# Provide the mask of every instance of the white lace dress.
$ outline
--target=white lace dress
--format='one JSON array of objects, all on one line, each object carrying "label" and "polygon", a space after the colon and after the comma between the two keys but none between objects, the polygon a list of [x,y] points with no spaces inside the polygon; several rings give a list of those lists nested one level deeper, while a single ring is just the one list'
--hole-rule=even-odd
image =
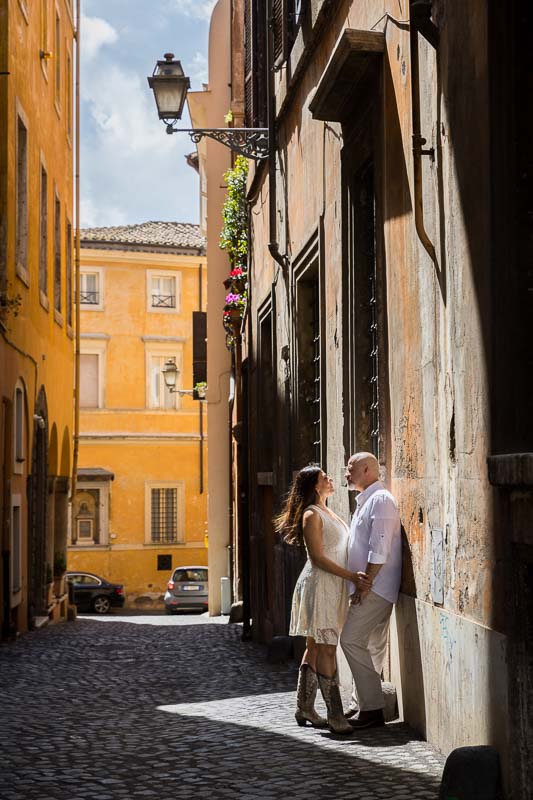
[{"label": "white lace dress", "polygon": [[[289,635],[311,637],[319,644],[337,645],[348,609],[348,592],[345,580],[322,569],[312,563],[308,555],[307,561],[298,579],[293,596]],[[349,528],[343,521],[334,518],[314,504],[306,508],[319,512],[323,525],[323,552],[330,559],[346,569],[349,534]]]}]

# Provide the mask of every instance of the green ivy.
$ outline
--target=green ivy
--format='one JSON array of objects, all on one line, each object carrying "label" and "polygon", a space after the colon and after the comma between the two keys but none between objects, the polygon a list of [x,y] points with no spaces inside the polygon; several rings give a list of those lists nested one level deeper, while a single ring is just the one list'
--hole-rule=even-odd
[{"label": "green ivy", "polygon": [[234,167],[225,173],[224,177],[227,187],[227,192],[222,211],[223,225],[220,236],[220,248],[227,252],[232,268],[240,266],[245,270],[248,250],[248,219],[246,199],[246,186],[248,170],[248,160],[242,156],[237,156]]}]

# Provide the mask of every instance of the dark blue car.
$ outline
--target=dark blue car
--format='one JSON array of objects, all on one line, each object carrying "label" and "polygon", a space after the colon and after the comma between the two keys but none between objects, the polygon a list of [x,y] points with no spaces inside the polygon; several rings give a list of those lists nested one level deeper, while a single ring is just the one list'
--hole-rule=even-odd
[{"label": "dark blue car", "polygon": [[70,571],[65,574],[65,581],[71,585],[72,599],[79,611],[92,611],[99,614],[108,613],[112,607],[123,607],[125,600],[124,585],[111,583],[92,573],[77,571]]}]

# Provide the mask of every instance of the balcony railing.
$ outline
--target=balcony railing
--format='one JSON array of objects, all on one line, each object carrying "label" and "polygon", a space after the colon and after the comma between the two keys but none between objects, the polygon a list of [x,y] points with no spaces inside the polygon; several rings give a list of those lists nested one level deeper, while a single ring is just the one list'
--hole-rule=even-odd
[{"label": "balcony railing", "polygon": [[80,291],[80,304],[95,305],[99,304],[99,292],[95,291]]},{"label": "balcony railing", "polygon": [[167,308],[175,308],[175,295],[152,294],[152,307]]}]

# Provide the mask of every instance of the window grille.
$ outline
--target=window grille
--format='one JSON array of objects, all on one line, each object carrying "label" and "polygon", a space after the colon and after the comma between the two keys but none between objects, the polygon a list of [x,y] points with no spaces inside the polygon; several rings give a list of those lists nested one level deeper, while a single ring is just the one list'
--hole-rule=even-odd
[{"label": "window grille", "polygon": [[378,361],[378,323],[376,293],[376,265],[374,257],[369,263],[370,270],[369,281],[370,297],[369,301],[370,317],[370,351],[369,355],[370,365],[369,369],[371,390],[370,417],[371,428],[370,432],[371,448],[371,452],[378,455],[379,449],[379,384]]},{"label": "window grille", "polygon": [[99,293],[96,291],[88,291],[84,292],[80,292],[80,304],[87,304],[91,305],[94,304],[98,304],[99,300]]},{"label": "window grille", "polygon": [[316,463],[320,463],[321,459],[321,367],[320,352],[321,348],[320,329],[319,290],[318,282],[314,282],[312,289],[312,311],[311,315],[312,325],[312,344],[313,352],[312,356],[313,374],[313,385],[311,405],[312,410],[311,415],[313,438],[313,459]]},{"label": "window grille", "polygon": [[375,238],[376,220],[374,180],[374,169],[372,160],[353,163],[351,154],[344,162],[345,178],[345,242],[347,266],[344,276],[344,283],[346,340],[348,345],[345,391],[348,398],[345,445],[346,453],[352,453],[361,450],[368,450],[379,458],[380,436],[379,356],[379,319],[376,251]]},{"label": "window grille", "polygon": [[324,298],[322,294],[320,230],[315,233],[296,256],[293,263],[295,308],[293,333],[295,345],[294,371],[292,375],[294,408],[296,423],[293,427],[294,433],[292,459],[294,469],[299,469],[303,465],[312,461],[324,464],[326,455],[324,445],[326,434],[326,418],[322,382],[324,378]]},{"label": "window grille", "polygon": [[100,300],[100,296],[98,282],[99,277],[97,273],[82,273],[80,277],[80,304],[87,305],[98,305]]},{"label": "window grille", "polygon": [[176,281],[175,277],[154,277],[152,279],[152,285],[151,306],[157,308],[176,308]]},{"label": "window grille", "polygon": [[175,308],[175,295],[152,294],[152,307]]},{"label": "window grille", "polygon": [[173,543],[178,541],[177,518],[177,488],[153,488],[151,491],[151,541],[154,543]]}]

